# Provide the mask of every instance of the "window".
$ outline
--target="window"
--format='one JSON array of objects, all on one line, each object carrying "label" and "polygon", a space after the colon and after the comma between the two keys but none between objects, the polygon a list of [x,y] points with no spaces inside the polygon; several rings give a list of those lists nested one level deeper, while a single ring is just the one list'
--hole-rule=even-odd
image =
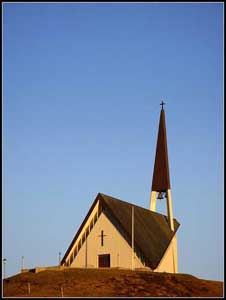
[{"label": "window", "polygon": [[102,205],[99,205],[98,210],[98,215],[100,215],[103,210]]},{"label": "window", "polygon": [[75,248],[74,253],[73,257],[74,255],[74,259],[75,258],[77,254],[77,248]]},{"label": "window", "polygon": [[97,219],[97,212],[94,217],[94,225],[96,223]]},{"label": "window", "polygon": [[85,241],[85,232],[82,237],[82,245]]},{"label": "window", "polygon": [[78,244],[78,252],[80,250],[81,246],[81,239]]},{"label": "window", "polygon": [[73,252],[70,257],[70,263],[69,261],[70,265],[71,265],[73,261]]},{"label": "window", "polygon": [[102,254],[104,255],[99,255],[98,258],[98,266],[101,267],[110,267],[110,254]]},{"label": "window", "polygon": [[90,232],[92,230],[93,226],[93,218],[90,224]]}]

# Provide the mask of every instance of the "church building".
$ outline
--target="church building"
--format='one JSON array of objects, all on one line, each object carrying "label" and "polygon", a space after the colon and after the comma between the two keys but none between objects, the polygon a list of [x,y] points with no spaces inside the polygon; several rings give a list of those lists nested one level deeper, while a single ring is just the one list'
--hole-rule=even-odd
[{"label": "church building", "polygon": [[[154,166],[150,202],[150,208],[146,209],[131,203],[100,193],[98,193],[86,216],[61,261],[62,266],[74,268],[121,268],[138,269],[147,268],[157,272],[163,272],[178,273],[177,242],[176,233],[180,225],[177,220],[173,218],[173,213],[170,182],[165,117],[164,104],[162,101]],[[156,212],[156,203],[158,199],[166,199],[167,212],[166,216]]]}]

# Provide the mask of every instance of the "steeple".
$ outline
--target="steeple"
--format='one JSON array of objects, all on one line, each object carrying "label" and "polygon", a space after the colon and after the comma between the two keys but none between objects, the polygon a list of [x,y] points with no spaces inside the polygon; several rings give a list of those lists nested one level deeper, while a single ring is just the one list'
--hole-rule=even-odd
[{"label": "steeple", "polygon": [[[151,194],[150,201],[150,211],[156,211],[156,203],[157,199],[162,199],[166,198],[167,210],[167,217],[169,226],[172,231],[175,231],[174,226],[173,212],[170,182],[168,157],[167,144],[166,126],[165,117],[165,112],[163,106],[165,104],[162,100],[161,106],[162,105],[160,116],[158,135],[156,150],[154,169],[153,174]],[[178,267],[177,244],[177,239],[175,234],[172,240],[171,244],[173,255],[173,260],[174,272],[177,273],[178,271]]]},{"label": "steeple", "polygon": [[[163,108],[162,106],[162,108],[160,114],[159,128],[158,132],[158,136],[156,150],[154,169],[153,174],[152,187],[152,191],[165,192],[170,188],[169,164],[168,160],[167,141],[166,129],[165,118],[165,112]],[[163,106],[163,105],[163,101],[161,105]]]},{"label": "steeple", "polygon": [[[166,198],[167,206],[167,214],[169,225],[172,231],[174,231],[173,214],[172,206],[171,191],[170,183],[169,168],[168,156],[167,145],[166,124],[165,119],[165,112],[163,106],[165,103],[163,102],[159,105],[162,105],[160,116],[158,135],[156,150],[154,169],[153,174],[151,194],[150,205],[150,211],[156,211],[156,200]],[[158,192],[157,198],[155,197]]]}]

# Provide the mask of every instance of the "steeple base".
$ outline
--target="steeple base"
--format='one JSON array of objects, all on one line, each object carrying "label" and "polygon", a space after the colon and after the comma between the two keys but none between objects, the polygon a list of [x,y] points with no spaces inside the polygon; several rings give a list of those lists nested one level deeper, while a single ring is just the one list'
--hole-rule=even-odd
[{"label": "steeple base", "polygon": [[[173,261],[173,265],[172,267],[174,271],[174,273],[178,273],[178,263],[177,244],[177,238],[175,234],[168,248],[169,249],[169,253],[167,255],[168,259],[167,257],[166,262],[169,258],[172,264]],[[167,216],[170,229],[174,232],[174,228],[173,213],[172,202],[171,191],[172,190],[168,189],[165,194],[166,198],[167,208]],[[158,191],[153,191],[151,192],[150,203],[150,211],[156,212],[157,192]]]}]

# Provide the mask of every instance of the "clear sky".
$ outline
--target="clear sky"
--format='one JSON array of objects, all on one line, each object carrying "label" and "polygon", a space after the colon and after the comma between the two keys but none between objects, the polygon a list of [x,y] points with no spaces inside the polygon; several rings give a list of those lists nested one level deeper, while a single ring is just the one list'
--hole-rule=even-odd
[{"label": "clear sky", "polygon": [[[166,102],[165,108],[174,217],[180,222],[178,238],[179,272],[207,279],[223,280],[223,125],[223,3],[61,3],[4,3],[3,8],[3,257],[7,258],[6,274],[10,276],[19,272],[21,267],[21,257],[25,256],[25,267],[57,265],[59,251],[64,254],[92,203],[99,192],[148,208],[150,195],[161,100]],[[157,211],[164,212],[165,201],[158,202]]]}]

